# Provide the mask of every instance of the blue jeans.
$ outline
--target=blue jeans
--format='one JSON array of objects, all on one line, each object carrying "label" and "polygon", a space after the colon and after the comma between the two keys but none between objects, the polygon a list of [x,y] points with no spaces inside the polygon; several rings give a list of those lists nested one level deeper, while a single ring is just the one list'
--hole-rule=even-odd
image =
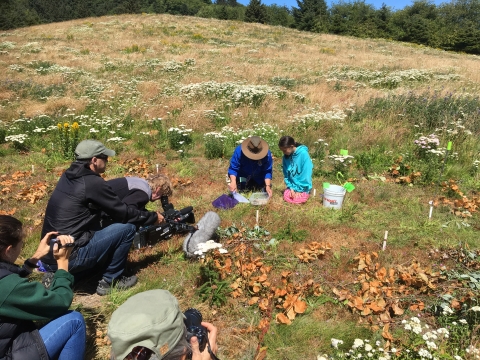
[{"label": "blue jeans", "polygon": [[67,360],[83,360],[84,358],[86,341],[86,328],[83,316],[78,312],[74,311],[70,311],[59,318],[53,320],[39,330],[40,335],[42,338],[46,348],[48,355],[50,359]]},{"label": "blue jeans", "polygon": [[98,265],[106,265],[106,269],[103,274],[103,278],[110,283],[115,279],[121,276],[124,270],[128,253],[133,241],[136,231],[135,225],[131,224],[124,224],[116,223],[96,232],[87,245],[78,249],[76,257],[69,262],[69,272],[73,274],[77,274],[85,271],[90,270]]}]

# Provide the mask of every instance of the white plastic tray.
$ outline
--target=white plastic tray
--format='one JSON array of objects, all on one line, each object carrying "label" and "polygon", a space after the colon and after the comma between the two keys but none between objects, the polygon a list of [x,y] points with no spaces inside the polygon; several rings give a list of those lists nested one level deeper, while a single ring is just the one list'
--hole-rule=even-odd
[{"label": "white plastic tray", "polygon": [[256,192],[258,193],[254,193],[250,196],[249,200],[252,205],[263,205],[267,204],[269,200],[269,196],[268,193],[260,192]]}]

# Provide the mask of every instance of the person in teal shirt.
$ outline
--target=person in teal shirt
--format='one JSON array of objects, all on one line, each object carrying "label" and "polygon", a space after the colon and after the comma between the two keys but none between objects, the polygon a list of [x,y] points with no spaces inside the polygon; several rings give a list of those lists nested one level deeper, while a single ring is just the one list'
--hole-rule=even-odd
[{"label": "person in teal shirt", "polygon": [[312,188],[312,178],[313,164],[308,152],[307,146],[297,143],[292,136],[283,136],[279,141],[278,146],[284,155],[282,161],[284,180],[287,188],[284,192],[284,200],[290,203],[294,203],[298,204],[306,202],[308,200],[310,191]]}]

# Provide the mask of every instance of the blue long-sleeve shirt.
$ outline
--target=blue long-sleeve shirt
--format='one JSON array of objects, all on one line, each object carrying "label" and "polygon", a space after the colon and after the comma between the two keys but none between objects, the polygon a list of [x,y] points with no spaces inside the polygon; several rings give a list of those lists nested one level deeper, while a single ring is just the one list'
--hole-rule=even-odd
[{"label": "blue long-sleeve shirt", "polygon": [[235,150],[230,161],[230,166],[228,170],[228,176],[233,175],[238,178],[243,177],[248,179],[252,179],[259,184],[263,184],[265,179],[272,179],[273,161],[270,149],[264,158],[260,160],[252,160],[244,155],[241,149],[241,145],[238,145]]},{"label": "blue long-sleeve shirt", "polygon": [[308,153],[308,149],[305,145],[301,145],[296,148],[296,151],[289,156],[283,156],[282,164],[283,168],[284,180],[287,187],[288,188],[297,192],[309,192],[312,187],[312,179],[313,163]]}]

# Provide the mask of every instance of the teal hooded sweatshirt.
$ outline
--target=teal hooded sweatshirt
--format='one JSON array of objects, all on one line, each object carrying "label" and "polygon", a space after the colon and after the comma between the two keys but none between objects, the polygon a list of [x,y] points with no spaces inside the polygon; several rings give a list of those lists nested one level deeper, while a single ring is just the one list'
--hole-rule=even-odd
[{"label": "teal hooded sweatshirt", "polygon": [[287,188],[288,188],[296,192],[310,192],[312,185],[312,176],[313,164],[308,152],[307,146],[303,145],[299,145],[293,153],[289,156],[284,155],[282,161],[284,178]]}]

